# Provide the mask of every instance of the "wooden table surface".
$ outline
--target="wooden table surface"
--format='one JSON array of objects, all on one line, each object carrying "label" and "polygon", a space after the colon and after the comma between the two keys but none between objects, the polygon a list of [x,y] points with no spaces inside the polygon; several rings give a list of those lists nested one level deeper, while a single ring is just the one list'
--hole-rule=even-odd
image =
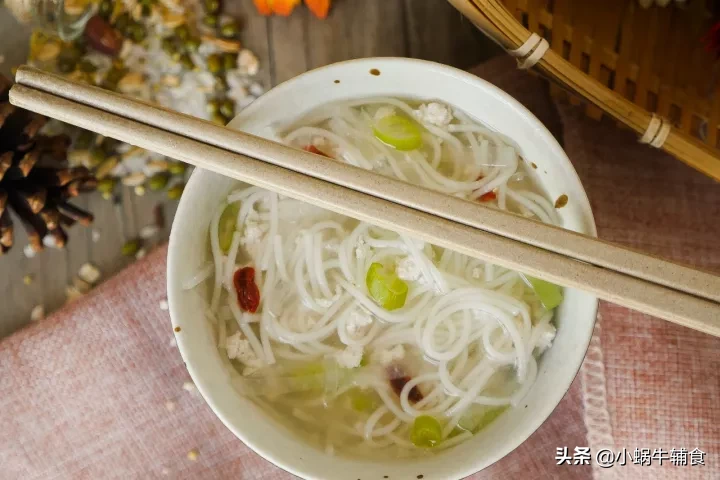
[{"label": "wooden table surface", "polygon": [[[405,56],[432,60],[466,69],[498,53],[497,47],[484,37],[444,0],[334,0],[332,13],[326,21],[320,21],[311,16],[305,8],[300,8],[289,18],[276,17],[267,19],[256,14],[250,0],[226,0],[225,8],[228,13],[244,20],[243,43],[261,59],[260,79],[267,87],[280,83],[310,69],[343,60],[374,56]],[[165,200],[160,193],[137,197],[127,189],[122,192],[122,204],[115,205],[96,194],[86,196],[77,201],[78,206],[91,210],[96,216],[94,227],[100,236],[94,243],[90,229],[78,226],[69,229],[70,241],[65,250],[47,249],[33,258],[26,258],[21,247],[16,247],[0,260],[0,338],[29,322],[31,309],[42,304],[49,313],[66,303],[66,286],[71,283],[81,265],[89,261],[100,268],[104,280],[133,261],[121,255],[120,250],[126,240],[137,236],[142,227],[153,222],[153,209],[158,203],[163,203],[168,224],[153,243],[157,244],[167,240],[176,204]],[[0,47],[0,54],[5,57],[0,69],[6,74],[12,65],[22,63],[26,53],[28,29],[15,25],[4,10],[0,15],[0,30],[8,48]],[[24,233],[20,233],[15,242],[23,246],[26,242]],[[25,286],[23,279],[28,274],[33,276],[33,284]]]}]

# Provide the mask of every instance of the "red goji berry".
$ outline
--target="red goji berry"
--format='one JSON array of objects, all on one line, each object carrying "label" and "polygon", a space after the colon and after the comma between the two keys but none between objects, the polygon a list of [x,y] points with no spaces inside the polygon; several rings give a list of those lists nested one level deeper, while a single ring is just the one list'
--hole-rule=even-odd
[{"label": "red goji berry", "polygon": [[331,158],[331,157],[313,145],[309,145],[303,148],[303,149],[311,153]]},{"label": "red goji berry", "polygon": [[484,202],[495,200],[497,198],[497,194],[493,191],[491,191],[486,193],[479,197],[479,201]]}]

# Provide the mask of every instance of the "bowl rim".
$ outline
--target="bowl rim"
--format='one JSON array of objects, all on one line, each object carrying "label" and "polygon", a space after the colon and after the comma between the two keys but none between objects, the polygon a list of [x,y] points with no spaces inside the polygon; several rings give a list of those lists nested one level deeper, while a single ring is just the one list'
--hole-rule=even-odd
[{"label": "bowl rim", "polygon": [[[341,61],[310,70],[287,80],[269,90],[235,117],[227,126],[233,128],[252,118],[268,99],[279,95],[283,95],[306,77],[319,75],[338,68],[367,64],[376,67],[385,64],[408,64],[451,74],[456,79],[479,86],[479,90],[491,91],[495,95],[503,98],[508,107],[515,110],[535,124],[538,130],[555,153],[555,160],[563,163],[563,169],[580,187],[580,192],[584,196],[579,201],[584,205],[583,212],[587,234],[597,237],[597,228],[588,197],[577,172],[564,151],[555,138],[534,114],[518,101],[499,87],[481,77],[454,67],[431,61],[401,57],[370,57]],[[252,451],[279,468],[301,478],[320,478],[311,476],[306,472],[285,465],[284,461],[274,452],[259,449],[248,440],[242,428],[226,416],[224,410],[218,406],[212,386],[205,383],[203,375],[192,362],[187,362],[186,367],[194,383],[212,411],[230,431]],[[592,319],[589,323],[582,356],[563,393],[543,417],[533,428],[526,429],[519,441],[506,441],[506,446],[497,453],[491,461],[478,469],[473,462],[468,462],[467,466],[456,468],[460,479],[478,472],[496,463],[515,450],[535,433],[555,411],[571,387],[581,368],[588,351],[597,319],[598,299],[593,296]],[[183,293],[173,283],[178,262],[182,261],[181,248],[177,247],[184,242],[179,236],[174,222],[170,237],[167,258],[167,293],[173,327],[179,322],[174,321],[183,314],[174,307],[176,295]],[[186,191],[192,191],[203,186],[203,178],[208,172],[194,171],[186,186]],[[190,349],[187,337],[174,334],[183,359],[187,360],[186,349]],[[189,207],[183,196],[177,208],[176,219],[183,218]]]}]

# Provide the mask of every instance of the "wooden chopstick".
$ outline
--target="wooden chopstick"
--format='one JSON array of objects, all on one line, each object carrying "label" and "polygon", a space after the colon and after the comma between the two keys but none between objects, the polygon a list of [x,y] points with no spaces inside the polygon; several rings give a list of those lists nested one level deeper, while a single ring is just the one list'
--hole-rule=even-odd
[{"label": "wooden chopstick", "polygon": [[[426,212],[242,155],[93,107],[17,84],[11,91],[10,99],[13,104],[183,161],[249,183],[379,226],[415,236],[431,243],[568,287],[582,289],[603,299],[700,331],[720,336],[720,304],[663,286],[542,249]],[[186,117],[178,115],[177,121],[186,122]]]},{"label": "wooden chopstick", "polygon": [[554,252],[720,303],[720,277],[709,273],[665,260],[564,229],[488,207],[479,204],[387,177],[340,162],[329,162],[325,159],[266,139],[216,125],[206,121],[98,88],[76,82],[32,68],[23,66],[17,71],[16,79],[18,83],[128,118],[132,118],[174,133],[308,175],[445,218]]}]

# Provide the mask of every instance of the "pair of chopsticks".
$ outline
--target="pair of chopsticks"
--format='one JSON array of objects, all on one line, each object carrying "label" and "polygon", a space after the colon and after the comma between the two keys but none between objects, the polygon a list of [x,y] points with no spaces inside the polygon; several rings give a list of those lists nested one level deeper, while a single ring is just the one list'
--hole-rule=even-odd
[{"label": "pair of chopsticks", "polygon": [[78,83],[28,67],[20,67],[16,76],[17,83],[10,91],[10,101],[15,105],[171,157],[202,168],[389,229],[412,235],[434,244],[567,287],[582,289],[602,299],[700,331],[720,337],[720,277],[580,234],[420,187],[251,135],[94,87]]}]

